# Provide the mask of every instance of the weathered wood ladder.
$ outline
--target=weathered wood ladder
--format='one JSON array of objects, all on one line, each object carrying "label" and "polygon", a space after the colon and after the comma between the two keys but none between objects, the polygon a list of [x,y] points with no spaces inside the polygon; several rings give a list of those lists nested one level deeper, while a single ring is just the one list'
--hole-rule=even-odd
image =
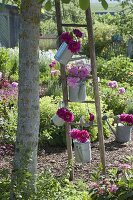
[{"label": "weathered wood ladder", "polygon": [[[89,102],[91,101],[86,101],[82,103],[95,103],[97,119],[98,129],[99,147],[100,151],[100,155],[101,161],[103,168],[103,174],[105,174],[105,163],[106,165],[105,158],[105,153],[104,138],[103,134],[102,121],[100,103],[99,90],[98,85],[98,81],[96,64],[96,60],[94,43],[93,34],[92,22],[91,11],[90,7],[85,11],[86,19],[87,24],[63,24],[62,22],[61,5],[60,0],[55,0],[55,5],[56,15],[57,25],[58,37],[62,34],[63,30],[63,26],[68,27],[85,27],[87,28],[88,36],[88,41],[89,45],[88,52],[90,48],[90,55],[92,71],[93,85],[94,91],[94,95],[95,101]],[[69,102],[68,98],[67,83],[66,75],[65,66],[61,64],[61,69],[60,67],[61,75],[62,88],[63,94],[63,98],[64,106],[67,107],[68,107],[68,102]],[[71,162],[73,158],[72,149],[72,142],[70,137],[69,136],[68,132],[70,131],[71,127],[72,126],[68,123],[66,123],[66,137],[67,147],[68,159],[68,163],[72,163]],[[73,180],[74,176],[74,170],[72,169],[70,173],[70,180]],[[60,42],[59,40],[59,44],[60,46]]]}]

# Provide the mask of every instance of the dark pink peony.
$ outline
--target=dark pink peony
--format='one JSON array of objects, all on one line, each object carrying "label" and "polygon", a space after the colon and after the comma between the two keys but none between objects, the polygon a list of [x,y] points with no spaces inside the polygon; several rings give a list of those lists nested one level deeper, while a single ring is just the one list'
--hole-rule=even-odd
[{"label": "dark pink peony", "polygon": [[68,49],[73,53],[78,53],[80,50],[81,46],[80,41],[72,41],[74,40],[70,41],[68,45]]},{"label": "dark pink peony", "polygon": [[73,140],[74,138],[75,140],[79,138],[80,130],[76,129],[72,129],[69,133],[69,134]]},{"label": "dark pink peony", "polygon": [[127,123],[130,125],[132,125],[133,123],[133,114],[122,114],[118,116],[120,121],[120,122]]},{"label": "dark pink peony", "polygon": [[58,110],[56,114],[66,122],[72,122],[74,120],[74,116],[72,112],[71,112],[66,108],[62,108],[58,109]]},{"label": "dark pink peony", "polygon": [[91,113],[89,113],[90,117],[89,119],[90,121],[94,121],[94,115]]},{"label": "dark pink peony", "polygon": [[69,32],[63,32],[60,37],[60,38],[62,42],[66,42],[68,45],[72,40],[73,42],[73,37],[71,36]]},{"label": "dark pink peony", "polygon": [[73,33],[74,33],[76,37],[81,38],[82,38],[84,34],[78,29],[73,29]]},{"label": "dark pink peony", "polygon": [[77,140],[79,142],[83,143],[87,142],[90,138],[90,136],[87,130],[82,130],[74,129],[70,131],[69,134],[70,135],[72,139]]},{"label": "dark pink peony", "polygon": [[80,130],[79,136],[77,140],[82,143],[83,143],[87,142],[90,137],[90,136],[87,130],[82,130],[81,132]]}]

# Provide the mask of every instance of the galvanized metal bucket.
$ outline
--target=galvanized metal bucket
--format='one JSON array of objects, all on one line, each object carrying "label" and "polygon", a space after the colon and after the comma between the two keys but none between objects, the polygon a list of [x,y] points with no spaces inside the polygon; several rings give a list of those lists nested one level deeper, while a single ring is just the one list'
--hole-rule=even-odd
[{"label": "galvanized metal bucket", "polygon": [[76,86],[74,87],[70,87],[69,85],[69,100],[73,102],[82,102],[86,100],[86,87],[85,83],[81,82]]},{"label": "galvanized metal bucket", "polygon": [[56,114],[52,117],[52,119],[53,123],[57,126],[64,126],[62,125],[66,122]]},{"label": "galvanized metal bucket", "polygon": [[68,65],[67,64],[70,60],[72,58],[73,54],[68,48],[68,46],[64,41],[59,48],[54,58],[60,63],[64,65]]},{"label": "galvanized metal bucket", "polygon": [[121,143],[125,143],[131,140],[132,126],[123,126],[125,125],[121,126],[118,125],[116,128],[116,132],[115,137],[116,137],[116,141]]},{"label": "galvanized metal bucket", "polygon": [[74,141],[74,145],[75,157],[76,162],[81,163],[86,163],[91,162],[91,144],[89,140],[88,141],[84,143],[79,143],[81,142]]}]

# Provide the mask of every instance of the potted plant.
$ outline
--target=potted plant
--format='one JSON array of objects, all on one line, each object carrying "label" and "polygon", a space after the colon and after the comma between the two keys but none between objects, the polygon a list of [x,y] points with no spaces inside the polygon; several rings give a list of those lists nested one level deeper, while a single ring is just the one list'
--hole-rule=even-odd
[{"label": "potted plant", "polygon": [[85,115],[81,116],[80,121],[81,126],[85,127],[89,127],[89,126],[93,125],[94,117],[95,116],[91,113],[87,113],[87,115]]},{"label": "potted plant", "polygon": [[122,114],[118,115],[118,121],[121,123],[117,123],[116,132],[116,141],[124,143],[125,142],[127,142],[131,140],[131,136],[133,125],[133,114]]},{"label": "potted plant", "polygon": [[91,161],[91,150],[90,135],[87,130],[72,129],[69,133],[70,136],[73,140],[74,144],[75,158],[76,162],[82,163],[86,163]]},{"label": "potted plant", "polygon": [[67,83],[69,87],[69,100],[73,102],[82,102],[86,100],[86,87],[85,82],[88,78],[90,74],[91,70],[91,68],[90,64],[85,64],[80,62],[75,65],[71,65],[67,67]]},{"label": "potted plant", "polygon": [[73,31],[71,32],[63,32],[60,37],[60,40],[63,42],[59,48],[55,56],[55,58],[58,62],[62,64],[67,65],[67,64],[73,55],[74,53],[78,53],[80,51],[81,47],[81,38],[82,38],[84,34],[78,29],[73,29]]},{"label": "potted plant", "polygon": [[62,125],[66,122],[72,122],[74,120],[74,116],[72,112],[70,112],[67,108],[61,107],[63,108],[59,108],[56,113],[52,118],[53,123],[58,126],[64,126]]}]

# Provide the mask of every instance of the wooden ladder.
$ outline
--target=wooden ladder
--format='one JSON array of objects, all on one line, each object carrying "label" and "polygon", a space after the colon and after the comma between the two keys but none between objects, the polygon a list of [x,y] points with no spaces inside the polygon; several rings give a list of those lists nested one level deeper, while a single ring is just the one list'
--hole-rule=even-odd
[{"label": "wooden ladder", "polygon": [[[87,28],[88,36],[88,41],[89,45],[88,52],[90,48],[91,49],[90,54],[91,63],[92,71],[93,84],[95,101],[86,101],[81,103],[95,103],[97,119],[98,129],[99,147],[100,151],[100,155],[101,161],[103,168],[103,174],[105,174],[105,164],[106,166],[105,159],[105,153],[104,138],[103,134],[102,121],[100,103],[99,90],[98,85],[98,81],[96,65],[95,49],[94,44],[93,36],[92,21],[90,5],[89,8],[85,11],[86,19],[87,24],[63,24],[62,22],[61,5],[60,0],[55,0],[55,6],[56,14],[57,26],[58,36],[59,38],[63,31],[63,27],[83,27]],[[65,66],[61,64],[61,69],[60,67],[61,75],[62,88],[63,94],[63,98],[64,106],[67,107],[68,107],[68,101],[69,103],[68,96],[67,83],[67,79],[66,75]],[[68,162],[70,165],[73,159],[72,148],[72,141],[68,133],[71,129],[71,125],[69,123],[65,123],[66,129],[66,138],[67,148],[68,158]],[[70,172],[70,180],[73,180],[74,176],[74,172],[73,167],[72,170]],[[82,56],[77,59],[80,59],[84,56]],[[60,40],[58,46],[60,46]],[[72,60],[74,60],[73,57]]]}]

